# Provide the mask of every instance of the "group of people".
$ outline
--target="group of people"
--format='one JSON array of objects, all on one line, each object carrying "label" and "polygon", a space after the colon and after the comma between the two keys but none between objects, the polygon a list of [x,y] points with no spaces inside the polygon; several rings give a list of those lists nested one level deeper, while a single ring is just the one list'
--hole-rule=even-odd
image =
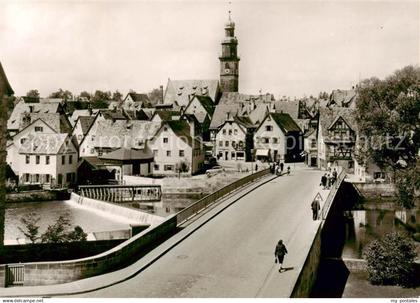
[{"label": "group of people", "polygon": [[332,172],[325,173],[321,178],[321,184],[320,184],[323,188],[324,189],[330,189],[337,179],[338,174],[336,169],[334,168]]},{"label": "group of people", "polygon": [[[283,173],[284,167],[284,163],[282,162],[274,162],[270,164],[270,171],[272,174],[276,174],[277,176],[281,176]],[[286,174],[290,175],[290,166],[289,167],[288,165]]]}]

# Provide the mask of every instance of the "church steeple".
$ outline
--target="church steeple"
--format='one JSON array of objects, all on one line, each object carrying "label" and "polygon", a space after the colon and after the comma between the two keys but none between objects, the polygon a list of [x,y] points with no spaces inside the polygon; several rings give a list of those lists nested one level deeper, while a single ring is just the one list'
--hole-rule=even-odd
[{"label": "church steeple", "polygon": [[231,19],[231,11],[229,11],[229,19],[225,26],[225,37],[222,41],[222,54],[219,58],[220,62],[220,87],[222,92],[238,92],[239,72],[239,61],[240,59],[237,54],[237,49],[238,41],[234,33],[235,27],[235,23]]}]

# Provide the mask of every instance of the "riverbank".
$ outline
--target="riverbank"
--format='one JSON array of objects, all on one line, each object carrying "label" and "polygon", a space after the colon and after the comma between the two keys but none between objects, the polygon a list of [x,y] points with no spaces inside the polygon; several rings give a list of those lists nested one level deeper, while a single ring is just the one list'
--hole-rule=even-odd
[{"label": "riverbank", "polygon": [[32,202],[40,202],[60,200],[68,200],[70,197],[70,193],[66,190],[35,190],[31,191],[13,192],[6,194],[6,203],[11,203]]}]

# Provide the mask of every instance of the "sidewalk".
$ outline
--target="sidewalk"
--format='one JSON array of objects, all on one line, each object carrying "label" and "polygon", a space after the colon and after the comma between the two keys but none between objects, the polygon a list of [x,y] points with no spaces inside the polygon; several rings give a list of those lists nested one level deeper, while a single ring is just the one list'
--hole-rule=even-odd
[{"label": "sidewalk", "polygon": [[184,240],[196,230],[208,221],[245,195],[264,184],[276,178],[276,177],[269,175],[224,198],[214,206],[207,209],[198,217],[193,220],[182,230],[143,257],[135,263],[125,268],[106,274],[68,283],[63,284],[40,286],[26,286],[20,287],[0,288],[0,297],[23,297],[27,296],[34,297],[46,297],[75,295],[100,289],[128,280],[149,266],[175,246]]}]

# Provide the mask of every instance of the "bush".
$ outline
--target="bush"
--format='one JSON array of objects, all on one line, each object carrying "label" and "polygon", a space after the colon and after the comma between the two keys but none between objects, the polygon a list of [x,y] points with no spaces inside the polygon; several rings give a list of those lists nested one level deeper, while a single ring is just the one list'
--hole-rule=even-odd
[{"label": "bush", "polygon": [[414,259],[416,255],[414,242],[406,235],[396,232],[392,232],[385,235],[382,239],[373,241],[368,245],[364,251],[364,257],[367,261],[367,269],[370,282],[375,285],[398,285],[406,287],[410,287],[415,283],[414,264]]}]

